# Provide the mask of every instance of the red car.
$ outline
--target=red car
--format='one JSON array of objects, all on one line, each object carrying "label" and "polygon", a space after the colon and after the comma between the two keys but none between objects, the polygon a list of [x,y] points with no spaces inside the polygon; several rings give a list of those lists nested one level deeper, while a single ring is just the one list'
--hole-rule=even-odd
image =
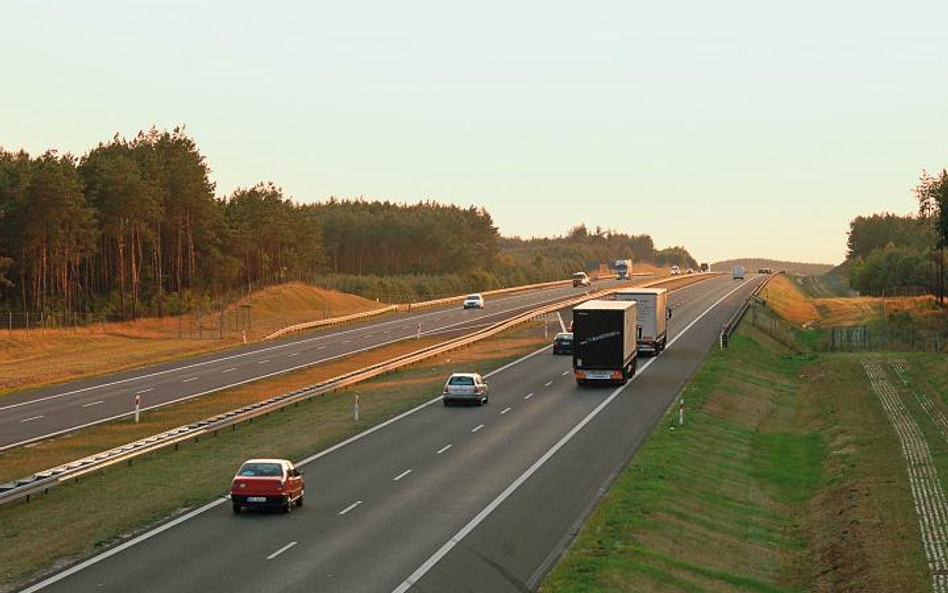
[{"label": "red car", "polygon": [[279,459],[252,459],[245,462],[238,471],[232,482],[231,495],[234,513],[240,513],[243,507],[278,508],[288,514],[294,505],[303,506],[305,486],[302,472],[294,467],[290,461]]}]

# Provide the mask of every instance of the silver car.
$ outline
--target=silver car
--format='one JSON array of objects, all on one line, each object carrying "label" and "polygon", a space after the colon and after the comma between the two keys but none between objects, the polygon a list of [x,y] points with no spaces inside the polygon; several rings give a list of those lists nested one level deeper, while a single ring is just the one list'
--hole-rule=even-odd
[{"label": "silver car", "polygon": [[478,405],[488,403],[488,394],[489,386],[480,374],[476,373],[454,373],[449,377],[444,386],[442,399],[445,406],[451,405],[456,402],[467,403],[475,403]]},{"label": "silver car", "polygon": [[478,293],[474,293],[466,296],[463,302],[463,309],[474,308],[483,309],[485,305],[484,299],[482,295]]}]

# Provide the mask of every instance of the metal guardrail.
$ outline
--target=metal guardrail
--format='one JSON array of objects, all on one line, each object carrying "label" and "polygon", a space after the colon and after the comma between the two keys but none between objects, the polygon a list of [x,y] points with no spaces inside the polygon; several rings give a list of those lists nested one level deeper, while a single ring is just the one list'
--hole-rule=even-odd
[{"label": "metal guardrail", "polygon": [[[317,396],[336,391],[485,339],[546,314],[589,300],[609,295],[623,287],[614,287],[604,290],[588,293],[544,306],[491,325],[467,335],[424,348],[302,388],[151,436],[7,483],[0,485],[0,505],[22,499],[29,501],[32,495],[45,492],[65,482],[122,462],[130,463],[136,457],[191,440],[197,441],[202,437],[253,419]],[[681,277],[661,279],[641,285],[645,287],[684,279]]]},{"label": "metal guardrail", "polygon": [[723,327],[719,337],[719,346],[723,349],[728,347],[728,344],[733,333],[736,329],[747,310],[750,304],[755,298],[759,298],[759,294],[766,284],[776,276],[785,272],[779,271],[768,276],[752,293],[741,305],[732,317]]},{"label": "metal guardrail", "polygon": [[398,305],[392,305],[364,312],[302,323],[282,328],[271,333],[264,337],[263,340],[269,340],[278,338],[295,332],[302,331],[324,327],[329,327],[354,321],[358,321],[371,318],[388,313],[398,311]]}]

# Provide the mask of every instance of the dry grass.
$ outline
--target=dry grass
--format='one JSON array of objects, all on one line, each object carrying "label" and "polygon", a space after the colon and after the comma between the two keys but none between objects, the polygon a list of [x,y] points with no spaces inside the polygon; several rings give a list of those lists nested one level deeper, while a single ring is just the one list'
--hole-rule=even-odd
[{"label": "dry grass", "polygon": [[812,300],[805,295],[797,281],[796,277],[781,274],[771,278],[767,285],[761,290],[760,296],[767,301],[767,304],[786,320],[801,326],[809,326],[820,320],[820,314]]},{"label": "dry grass", "polygon": [[[301,459],[436,396],[447,373],[460,367],[487,372],[546,343],[540,324],[531,324],[407,370],[359,385],[361,418],[358,423],[352,420],[352,397],[350,391],[323,396],[280,413],[271,414],[195,444],[184,444],[178,452],[167,450],[135,460],[133,466],[117,466],[56,489],[30,503],[0,506],[0,541],[17,544],[0,546],[0,592],[41,572],[99,551],[101,547],[140,531],[172,515],[204,503],[224,493],[237,465],[250,456],[269,456]],[[272,393],[311,381],[314,375],[298,374],[259,383],[257,395]],[[85,431],[74,439],[104,443],[113,438],[110,429],[123,430],[118,426]],[[70,439],[56,439],[49,446],[61,445]],[[110,496],[99,496],[105,490]]]},{"label": "dry grass", "polygon": [[[228,348],[242,343],[242,336],[236,332],[225,333],[224,338],[177,338],[179,325],[187,326],[191,318],[170,317],[161,319],[149,319],[78,329],[0,331],[0,395],[11,391],[121,370]],[[379,307],[378,303],[360,297],[312,287],[297,282],[265,289],[254,294],[237,305],[250,305],[252,326],[248,339],[255,339],[289,324],[370,310]]]},{"label": "dry grass", "polygon": [[[800,277],[787,275],[780,275],[773,278],[761,292],[761,297],[765,299],[769,307],[786,320],[803,327],[835,327],[861,325],[880,319],[882,312],[882,299],[878,297],[846,297],[812,298],[804,291]],[[929,296],[911,297],[885,298],[886,315],[899,314],[908,314],[913,320],[932,320],[943,314],[934,304],[933,298]]]}]

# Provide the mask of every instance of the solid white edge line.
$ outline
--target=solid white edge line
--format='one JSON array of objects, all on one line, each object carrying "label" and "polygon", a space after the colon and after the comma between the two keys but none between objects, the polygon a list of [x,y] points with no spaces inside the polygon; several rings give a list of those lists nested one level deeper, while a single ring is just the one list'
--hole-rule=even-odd
[{"label": "solid white edge line", "polygon": [[33,593],[68,577],[97,563],[151,538],[227,501],[227,497],[222,497],[138,536],[128,541],[50,577],[23,590],[18,593]]},{"label": "solid white edge line", "polygon": [[275,558],[284,552],[295,546],[299,542],[293,541],[266,557],[266,560],[271,560]]},{"label": "solid white edge line", "polygon": [[[229,500],[229,496],[224,496],[144,533],[47,578],[17,593],[34,593],[115,555],[195,517]],[[294,464],[298,466],[305,465],[344,447],[440,401],[443,398],[439,395],[382,423],[368,429]],[[484,375],[485,379],[523,362],[537,355],[548,351],[548,346],[545,345],[539,349]],[[670,343],[678,340],[676,336]],[[681,332],[683,334],[691,325]]]},{"label": "solid white edge line", "polygon": [[562,333],[563,332],[567,332],[567,328],[564,322],[564,320],[561,314],[561,312],[557,311],[557,315],[560,325]]},{"label": "solid white edge line", "polygon": [[[404,593],[423,577],[433,567],[510,496],[578,433],[584,427],[590,422],[626,388],[634,382],[657,358],[650,358],[626,384],[617,388],[605,399],[506,488],[490,503],[398,586],[391,593]],[[667,345],[672,345],[719,304],[743,286],[738,286],[724,295],[697,317],[682,330]]]}]

